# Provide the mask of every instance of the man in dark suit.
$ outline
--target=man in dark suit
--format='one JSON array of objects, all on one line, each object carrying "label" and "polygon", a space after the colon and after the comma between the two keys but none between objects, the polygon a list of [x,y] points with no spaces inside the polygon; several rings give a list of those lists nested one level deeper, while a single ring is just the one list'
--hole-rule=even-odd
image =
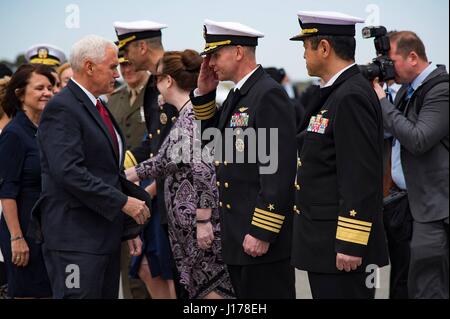
[{"label": "man in dark suit", "polygon": [[409,31],[393,32],[389,35],[391,44],[390,57],[394,63],[396,75],[396,82],[404,85],[397,94],[396,105],[392,104],[376,80],[374,86],[381,103],[385,130],[393,136],[392,162],[397,164],[392,171],[393,181],[408,193],[408,200],[413,220],[408,281],[408,293],[410,298],[430,298],[449,299],[449,85],[448,74],[444,66],[438,66],[428,61],[424,44],[415,33]]},{"label": "man in dark suit", "polygon": [[382,162],[383,130],[381,113],[378,100],[370,84],[360,73],[354,61],[356,43],[355,38],[355,24],[365,20],[338,13],[322,12],[300,12],[298,16],[302,32],[290,40],[304,42],[306,64],[309,75],[320,77],[325,83],[306,111],[305,120],[301,129],[300,137],[297,181],[299,185],[296,197],[293,237],[292,263],[299,269],[307,270],[313,298],[374,298],[377,279],[377,267],[386,265],[388,261],[382,218],[383,178]]},{"label": "man in dark suit", "polygon": [[39,220],[42,233],[44,256],[52,287],[54,298],[118,298],[119,281],[120,245],[122,239],[134,238],[129,241],[131,254],[140,254],[140,240],[136,238],[139,228],[134,233],[125,235],[130,226],[143,225],[150,215],[147,205],[149,198],[134,184],[128,183],[123,175],[124,139],[117,124],[98,96],[114,91],[114,81],[119,76],[117,69],[118,64],[117,47],[108,41],[96,36],[89,36],[82,39],[73,46],[70,61],[74,75],[65,89],[47,104],[42,116],[38,132],[38,139],[41,155],[42,177],[43,183],[41,196],[33,211],[34,218]]},{"label": "man in dark suit", "polygon": [[[207,56],[202,65],[197,88],[191,95],[196,118],[201,121],[202,130],[216,127],[224,140],[222,149],[216,145],[217,184],[220,192],[221,225],[223,258],[228,267],[232,283],[238,298],[295,298],[295,281],[294,270],[289,261],[291,246],[292,209],[293,205],[296,151],[295,146],[295,112],[288,96],[281,85],[277,83],[256,63],[255,50],[259,38],[264,36],[259,32],[241,24],[209,21],[205,22],[205,34],[206,46],[203,54]],[[215,102],[216,89],[219,81],[231,80],[236,84],[221,108],[217,109]],[[269,154],[271,160],[263,159],[259,154]]]}]

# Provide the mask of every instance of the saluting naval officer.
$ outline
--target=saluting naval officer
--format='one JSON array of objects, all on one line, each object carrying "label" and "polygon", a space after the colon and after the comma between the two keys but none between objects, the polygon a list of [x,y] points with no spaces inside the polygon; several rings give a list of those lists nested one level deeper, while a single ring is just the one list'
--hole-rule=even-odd
[{"label": "saluting naval officer", "polygon": [[321,87],[319,98],[309,107],[302,127],[301,146],[299,150],[296,201],[294,221],[292,263],[296,268],[307,271],[313,298],[374,298],[376,279],[375,266],[366,267],[370,265],[385,266],[388,262],[385,235],[382,223],[382,163],[383,129],[382,118],[378,99],[370,84],[360,73],[354,61],[356,43],[355,38],[355,24],[365,20],[339,13],[321,12],[299,12],[298,17],[302,31],[290,40],[303,42],[305,51],[304,56],[309,75],[320,77],[325,84]]},{"label": "saluting naval officer", "polygon": [[[224,260],[228,267],[233,286],[238,298],[295,298],[295,282],[294,269],[290,264],[292,213],[296,164],[295,131],[295,118],[294,109],[284,89],[270,77],[256,61],[255,53],[258,40],[263,34],[247,26],[237,23],[206,20],[204,26],[205,48],[202,54],[206,56],[202,65],[198,82],[198,88],[191,93],[196,118],[201,121],[202,130],[209,128],[216,128],[225,136],[223,145],[232,145],[232,154],[227,154],[215,162],[220,196],[222,244]],[[232,81],[237,85],[229,94],[222,107],[218,109],[215,102],[216,91],[219,81]],[[264,150],[278,161],[276,169],[270,172],[263,170],[272,164],[255,155],[256,160],[252,161],[252,157],[270,142],[277,147]],[[233,161],[244,154],[244,161]],[[279,135],[269,136],[271,129]],[[227,138],[227,132],[232,131],[232,137]],[[216,149],[215,153],[216,159],[220,149]],[[250,137],[255,132],[256,140]]]}]

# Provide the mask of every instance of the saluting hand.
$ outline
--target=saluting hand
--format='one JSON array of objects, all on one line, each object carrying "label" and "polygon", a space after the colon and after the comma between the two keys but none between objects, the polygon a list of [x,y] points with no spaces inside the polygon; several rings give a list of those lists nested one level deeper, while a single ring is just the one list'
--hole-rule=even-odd
[{"label": "saluting hand", "polygon": [[129,196],[127,202],[122,209],[122,211],[131,217],[136,221],[136,223],[141,225],[145,223],[148,218],[150,218],[150,211],[148,207],[146,206],[145,202],[138,199]]},{"label": "saluting hand", "polygon": [[198,79],[198,94],[203,95],[207,94],[211,92],[216,89],[219,83],[219,81],[217,76],[213,69],[209,65],[210,60],[210,56],[206,56],[208,57],[205,57],[202,63]]},{"label": "saluting hand", "polygon": [[336,258],[336,265],[337,269],[341,271],[344,270],[349,273],[351,270],[356,270],[362,263],[362,257],[358,257],[346,255],[341,253],[337,253]]},{"label": "saluting hand", "polygon": [[244,251],[244,252],[253,257],[258,257],[263,255],[267,253],[268,249],[269,249],[270,243],[260,240],[248,234],[247,234],[244,239],[243,245]]}]

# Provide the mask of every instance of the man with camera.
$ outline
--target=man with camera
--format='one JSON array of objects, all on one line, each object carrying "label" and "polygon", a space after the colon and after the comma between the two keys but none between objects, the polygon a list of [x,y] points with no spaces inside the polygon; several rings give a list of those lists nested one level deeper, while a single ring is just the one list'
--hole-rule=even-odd
[{"label": "man with camera", "polygon": [[398,187],[408,192],[408,200],[413,220],[408,281],[408,293],[410,298],[449,298],[449,204],[448,200],[449,174],[449,91],[448,74],[444,67],[429,63],[423,43],[415,33],[407,31],[389,33],[390,45],[389,58],[392,60],[395,72],[395,81],[404,86],[398,93],[394,104],[390,102],[377,79],[372,82],[381,103],[385,131],[393,135],[392,163],[398,163],[393,171],[393,180]]},{"label": "man with camera", "polygon": [[299,136],[299,153],[294,216],[292,264],[299,269],[307,271],[313,298],[374,299],[375,285],[371,283],[368,273],[388,263],[385,235],[382,220],[382,161],[383,127],[379,102],[369,82],[363,77],[355,63],[355,24],[365,20],[338,13],[322,12],[300,12],[298,16],[302,32],[290,40],[304,42],[306,66],[310,76],[319,76],[325,83],[309,106]]}]

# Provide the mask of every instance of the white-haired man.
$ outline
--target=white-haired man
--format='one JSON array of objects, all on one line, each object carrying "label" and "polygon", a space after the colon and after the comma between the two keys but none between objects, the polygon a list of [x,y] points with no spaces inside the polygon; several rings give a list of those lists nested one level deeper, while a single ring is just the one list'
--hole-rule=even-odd
[{"label": "white-haired man", "polygon": [[[70,61],[74,73],[73,77],[59,95],[49,102],[42,116],[38,134],[38,140],[40,148],[43,185],[41,197],[33,212],[34,221],[39,221],[39,233],[44,239],[44,257],[52,286],[54,298],[118,298],[119,281],[120,244],[121,240],[137,237],[140,226],[151,216],[148,207],[149,197],[135,185],[127,182],[122,175],[124,140],[119,127],[103,103],[98,96],[113,92],[115,79],[119,76],[117,69],[118,64],[117,49],[113,43],[97,36],[87,36],[73,46]],[[140,254],[140,241],[132,238],[129,242],[131,254]]]}]

